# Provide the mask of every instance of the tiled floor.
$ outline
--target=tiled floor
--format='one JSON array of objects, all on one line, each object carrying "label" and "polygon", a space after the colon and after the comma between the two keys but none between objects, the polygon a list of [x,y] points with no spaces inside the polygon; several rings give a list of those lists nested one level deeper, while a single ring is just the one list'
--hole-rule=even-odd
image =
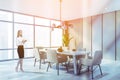
[{"label": "tiled floor", "polygon": [[[75,75],[74,76],[73,71],[71,68],[70,70],[67,74],[67,72],[64,68],[60,68],[63,70],[60,70],[60,74],[61,75],[57,76],[56,69],[54,67],[48,70],[50,71],[46,72],[47,64],[42,64],[42,69],[39,69],[38,66],[38,62],[35,67],[33,65],[34,61],[33,57],[32,59],[25,59],[24,62],[24,68],[25,72],[15,72],[15,68],[17,61],[18,60],[10,61],[0,62],[0,80],[91,80],[91,77],[90,72],[83,71],[80,75]],[[113,61],[103,60],[102,63],[101,68],[102,66],[103,75],[101,76],[99,72],[99,69],[96,70],[94,74],[94,80],[120,80],[120,61]]]}]

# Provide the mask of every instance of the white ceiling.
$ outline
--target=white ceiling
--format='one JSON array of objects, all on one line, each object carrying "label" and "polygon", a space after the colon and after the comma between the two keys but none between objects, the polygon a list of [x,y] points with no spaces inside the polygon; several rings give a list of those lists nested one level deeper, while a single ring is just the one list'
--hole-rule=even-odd
[{"label": "white ceiling", "polygon": [[[111,11],[120,10],[120,5],[119,7],[120,0],[62,0],[62,13],[61,11],[62,16],[62,20],[68,20],[77,19],[82,17],[91,16],[89,15],[94,15],[102,13],[111,12]],[[2,9],[18,12],[29,14],[35,15],[43,17],[56,19],[60,19],[60,11],[59,6],[60,8],[60,4],[59,0],[0,0],[0,9]]]}]

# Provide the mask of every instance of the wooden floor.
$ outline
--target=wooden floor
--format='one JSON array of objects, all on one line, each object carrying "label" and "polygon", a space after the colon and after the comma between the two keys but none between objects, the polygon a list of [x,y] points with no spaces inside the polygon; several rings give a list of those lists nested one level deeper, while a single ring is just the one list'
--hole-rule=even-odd
[{"label": "wooden floor", "polygon": [[[9,61],[0,62],[0,80],[91,80],[91,73],[84,70],[83,71],[80,75],[75,75],[74,76],[73,71],[71,68],[69,72],[68,72],[63,68],[65,67],[61,67],[60,71],[60,75],[58,77],[54,64],[52,69],[51,67],[48,72],[46,72],[47,64],[42,64],[42,68],[40,70],[38,67],[38,62],[35,67],[33,65],[34,61],[33,57],[32,59],[24,59],[24,71],[26,72],[20,72],[22,71],[15,72],[15,68],[17,63],[17,60]],[[99,70],[100,69],[96,69],[96,71],[94,73],[94,79],[92,80],[120,80],[120,61],[115,61],[103,60],[102,63],[101,67],[102,67],[103,74],[101,77]]]}]

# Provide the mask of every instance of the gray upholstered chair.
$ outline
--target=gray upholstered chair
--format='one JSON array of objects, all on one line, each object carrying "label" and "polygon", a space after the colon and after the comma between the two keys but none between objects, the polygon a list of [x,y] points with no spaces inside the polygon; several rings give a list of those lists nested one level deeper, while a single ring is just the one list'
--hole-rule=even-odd
[{"label": "gray upholstered chair", "polygon": [[34,59],[35,57],[34,66],[35,67],[37,61],[39,61],[39,70],[41,67],[41,62],[43,59],[45,63],[45,60],[47,56],[46,57],[46,52],[42,50],[38,50],[40,49],[42,49],[37,47],[35,48],[34,49]]},{"label": "gray upholstered chair", "polygon": [[[92,80],[93,78],[93,72],[94,68],[93,70],[94,66],[98,66],[100,70],[101,76],[102,74],[101,66],[100,66],[103,56],[103,54],[101,50],[97,50],[96,52],[95,50],[94,57],[90,58],[88,58],[84,59],[86,58],[82,59],[84,58],[80,59],[80,63],[79,70],[80,71],[81,71],[83,65],[88,66],[88,71],[89,69],[90,66],[91,68],[91,70],[90,70],[92,73]],[[80,72],[79,72],[79,73],[80,73]]]},{"label": "gray upholstered chair", "polygon": [[51,68],[51,63],[56,63],[57,74],[59,75],[59,64],[61,63],[65,63],[65,65],[68,72],[68,66],[66,62],[67,62],[67,55],[62,54],[58,54],[56,50],[48,49],[47,52],[47,61],[48,63],[47,72],[50,66]]}]

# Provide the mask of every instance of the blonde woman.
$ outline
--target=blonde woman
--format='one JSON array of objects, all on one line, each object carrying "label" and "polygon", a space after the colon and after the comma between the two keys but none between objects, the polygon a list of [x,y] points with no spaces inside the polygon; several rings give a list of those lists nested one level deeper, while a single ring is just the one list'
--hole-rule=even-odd
[{"label": "blonde woman", "polygon": [[24,52],[24,45],[27,40],[25,40],[22,36],[22,30],[18,30],[17,35],[17,40],[16,38],[17,41],[16,42],[18,47],[17,48],[18,55],[19,59],[16,67],[16,72],[18,72],[18,68],[20,65],[20,69],[23,73],[24,72],[23,68],[23,64]]}]

